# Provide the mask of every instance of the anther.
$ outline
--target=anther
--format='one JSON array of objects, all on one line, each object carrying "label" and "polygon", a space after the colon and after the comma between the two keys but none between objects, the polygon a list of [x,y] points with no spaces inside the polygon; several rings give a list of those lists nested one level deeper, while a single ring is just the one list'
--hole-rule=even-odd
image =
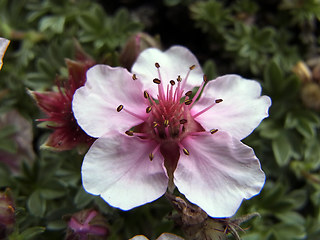
[{"label": "anther", "polygon": [[206,75],[203,75],[203,81],[205,82],[209,81],[208,80]]},{"label": "anther", "polygon": [[190,154],[188,150],[185,148],[182,149],[184,154],[187,155],[189,155]]},{"label": "anther", "polygon": [[186,106],[187,105],[190,105],[192,103],[192,99],[189,99],[184,102]]},{"label": "anther", "polygon": [[222,99],[217,99],[216,98],[215,103],[220,103],[224,100]]},{"label": "anther", "polygon": [[187,121],[186,119],[182,119],[178,122],[180,122],[180,124],[184,124],[188,122]]},{"label": "anther", "polygon": [[125,107],[123,105],[119,105],[117,108],[117,112],[119,112]]},{"label": "anther", "polygon": [[157,122],[153,122],[152,125],[153,128],[155,128],[159,125],[158,124]]},{"label": "anther", "polygon": [[144,91],[144,98],[148,99],[149,97],[149,95],[147,91]]},{"label": "anther", "polygon": [[191,70],[195,69],[196,65],[193,65],[188,68]]},{"label": "anther", "polygon": [[158,64],[156,61],[155,66],[156,68],[160,68],[159,62]]},{"label": "anther", "polygon": [[146,113],[150,113],[152,109],[151,105],[150,107],[149,105],[146,109]]},{"label": "anther", "polygon": [[186,91],[185,96],[191,96],[192,95],[192,91],[191,90],[187,92]]},{"label": "anther", "polygon": [[133,74],[132,77],[133,80],[137,80],[136,74]]},{"label": "anther", "polygon": [[161,82],[161,80],[157,78],[153,79],[153,82],[157,84],[160,84]]},{"label": "anther", "polygon": [[183,81],[182,80],[181,76],[179,75],[178,74],[177,81],[179,82]]},{"label": "anther", "polygon": [[213,134],[219,131],[217,130],[219,129],[213,129],[209,131],[211,132],[209,133]]},{"label": "anther", "polygon": [[169,124],[169,120],[166,119],[164,122],[164,127],[167,127]]},{"label": "anther", "polygon": [[152,161],[154,158],[154,154],[152,153],[150,153],[149,156],[150,161]]},{"label": "anther", "polygon": [[133,136],[133,131],[128,130],[128,131],[125,132],[125,134],[127,134],[129,136]]},{"label": "anther", "polygon": [[173,87],[175,85],[175,81],[174,80],[170,80],[170,83]]}]

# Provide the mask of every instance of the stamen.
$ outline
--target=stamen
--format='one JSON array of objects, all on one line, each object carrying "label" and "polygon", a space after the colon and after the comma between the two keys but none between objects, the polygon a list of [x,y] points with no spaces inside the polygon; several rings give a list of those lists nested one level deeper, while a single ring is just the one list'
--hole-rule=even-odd
[{"label": "stamen", "polygon": [[203,75],[203,80],[206,84],[208,82],[207,77],[207,75]]},{"label": "stamen", "polygon": [[184,104],[185,102],[185,105],[190,105],[192,103],[192,99],[187,99],[189,100],[185,100]]},{"label": "stamen", "polygon": [[170,83],[173,87],[175,85],[175,81],[174,80],[170,80]]},{"label": "stamen", "polygon": [[182,149],[182,150],[185,155],[190,155],[189,151],[185,148]]},{"label": "stamen", "polygon": [[219,129],[213,129],[209,131],[211,132],[209,133],[213,134],[219,131],[217,130]]},{"label": "stamen", "polygon": [[[121,110],[124,109],[122,110],[137,118],[143,121],[145,121],[145,118],[139,115],[128,110],[122,107],[124,106],[120,105],[122,106]],[[120,107],[119,105],[118,109]]]},{"label": "stamen", "polygon": [[183,149],[182,150],[185,155],[190,155],[189,151],[180,143],[178,143],[178,146],[181,148],[179,149]]},{"label": "stamen", "polygon": [[151,161],[155,158],[154,157],[155,153],[159,150],[160,144],[158,144],[155,148],[149,155],[150,162]]},{"label": "stamen", "polygon": [[215,102],[202,110],[194,115],[192,116],[195,118],[202,114],[210,109],[218,103],[222,102],[222,99],[219,99],[215,100]]},{"label": "stamen", "polygon": [[160,70],[159,67],[160,69],[160,64],[156,62],[155,65],[155,66],[157,69],[158,74],[158,78],[156,78],[152,81],[157,84],[158,84],[158,89],[159,95],[158,100],[160,100],[160,98],[163,99],[165,99],[165,95],[163,86],[162,81]]},{"label": "stamen", "polygon": [[145,137],[149,136],[145,133],[134,132],[131,130],[129,130],[125,132],[126,135],[131,136]]},{"label": "stamen", "polygon": [[152,80],[154,81],[153,82],[157,84],[161,84],[161,80],[157,78],[156,78]]},{"label": "stamen", "polygon": [[187,121],[186,119],[182,119],[178,122],[180,122],[180,124],[184,124],[188,122]]},{"label": "stamen", "polygon": [[187,92],[186,91],[185,96],[191,97],[190,96],[192,95],[192,91],[191,90]]},{"label": "stamen", "polygon": [[133,80],[137,80],[136,74],[133,74],[132,78]]},{"label": "stamen", "polygon": [[168,127],[169,123],[169,120],[166,119],[164,122],[164,127]]},{"label": "stamen", "polygon": [[181,76],[179,75],[178,74],[177,81],[179,82],[183,81],[182,80]]},{"label": "stamen", "polygon": [[188,68],[191,70],[195,69],[196,65],[193,65]]},{"label": "stamen", "polygon": [[150,113],[152,109],[151,105],[150,107],[149,105],[146,109],[146,113]]},{"label": "stamen", "polygon": [[191,104],[190,108],[192,107],[194,102],[196,101],[204,87],[204,86],[207,81],[207,77],[205,74],[203,77],[203,81],[201,85],[197,91],[195,95],[192,100],[193,100],[192,102],[192,106]]},{"label": "stamen", "polygon": [[149,95],[147,91],[144,91],[144,98],[148,99],[149,97]]},{"label": "stamen", "polygon": [[123,105],[119,105],[117,108],[117,112],[119,112],[125,107]]},{"label": "stamen", "polygon": [[127,134],[129,136],[133,136],[133,131],[128,130],[128,131],[125,132],[125,134]]},{"label": "stamen", "polygon": [[156,128],[159,124],[157,122],[153,122],[152,125],[153,128]]}]

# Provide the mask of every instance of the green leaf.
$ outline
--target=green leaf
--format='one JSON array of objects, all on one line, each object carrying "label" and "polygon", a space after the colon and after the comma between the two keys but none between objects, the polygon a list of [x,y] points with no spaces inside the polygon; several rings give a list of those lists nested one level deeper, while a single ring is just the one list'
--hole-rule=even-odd
[{"label": "green leaf", "polygon": [[61,33],[63,32],[66,19],[66,17],[64,16],[45,16],[47,17],[43,17],[40,22],[39,29],[42,32],[48,30],[50,30],[54,32],[55,33]]},{"label": "green leaf", "polygon": [[34,237],[36,237],[45,231],[45,228],[44,227],[36,226],[37,227],[32,227],[27,229],[20,234],[21,238],[21,239],[26,240],[31,240],[36,238]]},{"label": "green leaf", "polygon": [[41,193],[39,190],[35,190],[30,196],[27,201],[27,206],[31,214],[38,217],[43,217],[46,210],[46,201],[41,197]]},{"label": "green leaf", "polygon": [[275,93],[279,93],[283,85],[283,75],[281,70],[277,64],[273,61],[271,61],[267,66],[265,72],[264,71],[265,88],[269,91]]},{"label": "green leaf", "polygon": [[279,166],[283,166],[287,165],[290,159],[292,151],[291,145],[289,141],[289,140],[285,134],[280,134],[277,138],[273,139],[272,143],[272,147],[276,162],[277,162]]},{"label": "green leaf", "polygon": [[311,137],[315,136],[315,129],[312,123],[305,119],[301,118],[300,120],[299,118],[299,123],[296,127],[300,134],[301,133],[304,137],[308,138],[312,138]]},{"label": "green leaf", "polygon": [[82,187],[80,187],[74,199],[74,202],[76,206],[80,209],[85,207],[86,206],[92,201],[93,201],[94,197],[86,192]]},{"label": "green leaf", "polygon": [[56,221],[51,221],[47,224],[46,228],[49,230],[57,231],[58,230],[64,230],[67,226],[66,221],[62,220],[54,220]]},{"label": "green leaf", "polygon": [[214,61],[212,60],[208,60],[204,63],[203,67],[203,71],[206,75],[208,80],[212,80],[218,76],[217,71],[216,65]]}]

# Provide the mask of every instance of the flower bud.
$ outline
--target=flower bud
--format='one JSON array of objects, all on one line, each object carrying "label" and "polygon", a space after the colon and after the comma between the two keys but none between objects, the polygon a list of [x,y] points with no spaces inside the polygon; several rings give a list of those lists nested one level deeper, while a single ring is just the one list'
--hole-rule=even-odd
[{"label": "flower bud", "polygon": [[318,110],[319,112],[320,108],[320,85],[316,83],[311,82],[304,85],[303,86],[301,92],[301,99],[305,106],[311,109]]},{"label": "flower bud", "polygon": [[304,83],[312,81],[312,75],[311,71],[308,66],[304,62],[300,61],[293,67],[292,71],[299,77],[303,84]]},{"label": "flower bud", "polygon": [[156,39],[145,33],[138,33],[132,36],[131,36],[122,50],[122,51],[119,58],[121,65],[129,70],[130,70],[133,64],[140,53],[144,50],[151,47],[158,48],[160,48],[160,43]]},{"label": "flower bud", "polygon": [[15,209],[13,199],[11,193],[11,191],[8,187],[4,192],[0,192],[0,239],[7,239],[7,237],[13,230],[15,222]]},{"label": "flower bud", "polygon": [[87,209],[76,213],[71,216],[68,222],[68,228],[66,238],[66,240],[99,240],[106,239],[109,233],[108,226],[106,220],[100,213],[95,210],[91,209]]}]

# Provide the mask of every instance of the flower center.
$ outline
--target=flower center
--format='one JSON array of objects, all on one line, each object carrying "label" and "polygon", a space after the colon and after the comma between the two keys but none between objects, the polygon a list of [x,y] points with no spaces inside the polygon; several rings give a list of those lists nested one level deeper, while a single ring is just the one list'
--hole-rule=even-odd
[{"label": "flower center", "polygon": [[[140,116],[126,109],[123,105],[119,105],[117,109],[118,113],[123,110],[132,115],[144,121],[143,123],[137,126],[134,126],[125,133],[130,136],[136,136],[156,142],[157,144],[156,148],[150,153],[149,157],[151,161],[154,155],[159,149],[162,153],[164,148],[181,149],[184,154],[189,155],[189,151],[181,145],[181,141],[189,135],[195,135],[207,133],[203,127],[195,120],[196,117],[207,111],[216,104],[222,102],[222,99],[217,99],[210,105],[198,113],[192,115],[190,111],[194,103],[197,99],[202,91],[207,80],[206,76],[203,77],[203,82],[193,97],[192,98],[193,93],[191,90],[185,93],[184,92],[184,87],[190,73],[195,67],[195,65],[190,66],[186,75],[183,80],[179,74],[176,80],[170,80],[168,85],[164,87],[160,71],[160,63],[155,63],[158,73],[158,78],[153,78],[153,83],[158,86],[158,94],[156,98],[150,96],[148,92],[144,91],[144,96],[150,104],[146,109],[146,116]],[[209,133],[214,134],[218,129],[213,129]],[[137,75],[133,74],[132,79],[137,80]]]}]

